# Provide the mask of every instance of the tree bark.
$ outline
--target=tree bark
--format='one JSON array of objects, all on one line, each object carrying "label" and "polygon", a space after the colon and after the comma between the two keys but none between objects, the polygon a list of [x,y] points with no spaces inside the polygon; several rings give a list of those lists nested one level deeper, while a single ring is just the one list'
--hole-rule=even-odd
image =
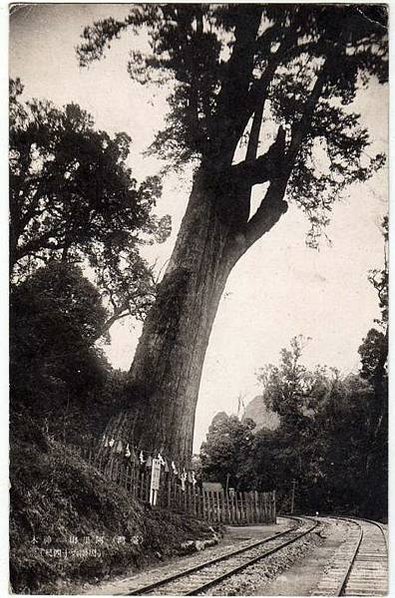
[{"label": "tree bark", "polygon": [[208,175],[202,169],[196,176],[188,207],[182,223],[173,254],[162,282],[159,286],[157,300],[148,314],[129,375],[128,394],[129,407],[117,415],[108,424],[107,433],[118,439],[123,439],[146,450],[159,450],[186,465],[192,454],[192,446],[195,412],[202,369],[211,330],[220,299],[229,273],[234,263],[235,254],[228,250],[231,233],[229,218],[225,217],[218,205],[218,194]]},{"label": "tree bark", "polygon": [[[273,227],[287,210],[287,204],[283,199],[294,161],[324,84],[324,69],[318,77],[299,124],[294,129],[288,150],[286,152],[284,129],[279,128],[276,140],[266,154],[255,159],[252,150],[244,163],[232,166],[233,153],[225,151],[221,160],[216,150],[211,160],[204,160],[196,176],[188,205],[168,268],[158,290],[157,298],[147,317],[130,372],[125,408],[111,419],[105,433],[117,440],[124,440],[145,451],[159,451],[182,465],[190,464],[192,449],[195,413],[204,359],[218,305],[229,274],[235,264],[254,242]],[[250,190],[257,181],[270,181],[267,192],[254,216],[249,219]]]},{"label": "tree bark", "polygon": [[232,183],[222,180],[208,167],[202,166],[195,179],[190,199],[166,273],[158,289],[157,300],[148,314],[129,375],[125,409],[111,419],[105,433],[117,440],[121,439],[147,451],[158,451],[169,456],[180,464],[187,465],[192,455],[192,448],[195,413],[203,364],[212,327],[222,293],[231,270],[245,250],[245,236],[235,226],[235,221],[240,225],[240,210]]}]

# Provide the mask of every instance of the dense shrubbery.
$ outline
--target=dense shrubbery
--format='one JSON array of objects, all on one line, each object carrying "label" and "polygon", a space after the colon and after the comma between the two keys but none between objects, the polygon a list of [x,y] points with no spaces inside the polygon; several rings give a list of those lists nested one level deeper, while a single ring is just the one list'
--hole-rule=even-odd
[{"label": "dense shrubbery", "polygon": [[[59,592],[65,583],[99,579],[108,574],[119,572],[127,567],[136,568],[147,562],[182,552],[181,544],[187,540],[213,537],[209,526],[200,521],[151,509],[134,500],[126,491],[105,479],[101,474],[60,443],[48,439],[33,420],[26,416],[12,415],[13,440],[11,445],[10,536],[10,574],[13,591],[18,593]],[[40,552],[40,548],[62,550],[62,558]],[[71,552],[77,548],[90,548],[92,553],[73,557]],[[80,541],[78,545],[69,544],[72,536],[78,537]],[[97,537],[104,537],[104,544],[97,543]],[[69,558],[63,558],[66,548],[69,552]],[[89,538],[89,544],[83,544],[83,538]]]},{"label": "dense shrubbery", "polygon": [[[129,567],[137,567],[150,559],[162,558],[181,551],[181,542],[213,536],[208,526],[200,521],[152,510],[139,503],[85,462],[64,443],[79,443],[84,436],[99,435],[113,412],[123,399],[123,388],[126,374],[112,369],[93,342],[106,317],[98,292],[76,265],[54,262],[40,269],[11,290],[11,320],[10,483],[10,574],[13,591],[20,593],[60,592],[66,583],[98,579]],[[71,536],[91,539],[89,544],[71,545]],[[91,552],[71,557],[71,551],[79,547]],[[97,544],[94,538],[103,536],[104,544]],[[44,553],[41,549],[63,551],[55,553]],[[124,538],[124,543],[118,544],[113,539]]]},{"label": "dense shrubbery", "polygon": [[27,413],[51,435],[57,438],[72,440],[87,434],[100,434],[112,411],[121,399],[122,389],[125,374],[112,369],[99,348],[95,347],[94,342],[106,320],[106,312],[102,305],[100,293],[83,275],[79,267],[67,263],[53,262],[44,268],[40,268],[28,279],[12,289],[11,295],[10,358],[11,408],[16,413]]}]

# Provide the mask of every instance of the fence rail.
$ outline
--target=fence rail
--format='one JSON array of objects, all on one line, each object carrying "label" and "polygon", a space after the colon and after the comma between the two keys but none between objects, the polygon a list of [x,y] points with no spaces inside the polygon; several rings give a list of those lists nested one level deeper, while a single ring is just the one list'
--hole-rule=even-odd
[{"label": "fence rail", "polygon": [[[205,490],[188,477],[182,481],[171,469],[162,469],[154,501],[155,506],[161,508],[181,513],[187,513],[210,522],[238,525],[265,524],[276,523],[276,506],[275,491],[265,492],[232,492],[226,493],[222,491]],[[98,457],[93,445],[71,446],[85,460],[102,472],[107,478],[122,487],[134,497],[145,503],[152,503],[151,468],[138,462],[138,459],[131,460],[113,451],[107,454],[100,450]]]}]

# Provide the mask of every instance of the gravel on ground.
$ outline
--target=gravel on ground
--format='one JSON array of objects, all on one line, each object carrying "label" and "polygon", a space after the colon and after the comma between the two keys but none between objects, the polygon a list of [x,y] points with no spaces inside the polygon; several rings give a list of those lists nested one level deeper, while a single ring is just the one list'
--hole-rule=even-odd
[{"label": "gravel on ground", "polygon": [[[303,561],[307,554],[315,552],[325,541],[327,533],[327,526],[321,523],[319,527],[309,535],[305,536],[278,552],[271,555],[259,562],[246,568],[241,572],[224,581],[208,591],[207,595],[237,596],[256,595],[277,595],[270,591],[271,585],[276,578],[295,564],[298,563],[303,567]],[[301,592],[293,595],[303,595]]]},{"label": "gravel on ground", "polygon": [[222,555],[236,548],[240,548],[245,544],[258,540],[282,531],[292,526],[294,522],[286,518],[279,517],[276,524],[246,527],[238,526],[226,527],[225,535],[216,546],[208,547],[204,551],[180,558],[173,558],[163,563],[156,564],[139,572],[133,570],[127,571],[122,575],[101,582],[97,584],[84,584],[74,593],[89,595],[109,595],[125,593],[130,589],[151,583],[157,579],[168,576],[182,570],[199,564]]},{"label": "gravel on ground", "polygon": [[317,589],[322,578],[330,568],[330,563],[338,548],[345,540],[349,526],[348,522],[334,521],[333,524],[322,524],[320,533],[322,541],[315,544],[315,549],[298,557],[291,567],[286,569],[269,584],[263,585],[259,584],[253,593],[256,595],[275,596],[303,596],[320,595]]}]

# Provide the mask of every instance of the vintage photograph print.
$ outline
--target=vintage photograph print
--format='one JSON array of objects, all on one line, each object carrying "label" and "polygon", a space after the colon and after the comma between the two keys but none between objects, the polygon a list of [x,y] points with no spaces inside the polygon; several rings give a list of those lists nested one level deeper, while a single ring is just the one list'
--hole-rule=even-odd
[{"label": "vintage photograph print", "polygon": [[9,123],[10,213],[10,594],[293,596],[387,595],[388,583],[388,6],[369,3],[114,3],[10,4]]}]

